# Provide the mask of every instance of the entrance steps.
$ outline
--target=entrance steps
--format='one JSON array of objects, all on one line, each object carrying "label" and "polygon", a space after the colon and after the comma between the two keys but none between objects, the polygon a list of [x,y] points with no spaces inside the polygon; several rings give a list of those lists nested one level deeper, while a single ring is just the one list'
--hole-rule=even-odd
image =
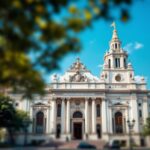
[{"label": "entrance steps", "polygon": [[[65,142],[59,146],[58,145],[58,149],[76,149],[80,142],[84,141],[82,140],[71,140],[73,141]],[[95,145],[97,149],[103,149],[103,147],[105,144],[104,140],[83,140],[86,142],[90,144]]]}]

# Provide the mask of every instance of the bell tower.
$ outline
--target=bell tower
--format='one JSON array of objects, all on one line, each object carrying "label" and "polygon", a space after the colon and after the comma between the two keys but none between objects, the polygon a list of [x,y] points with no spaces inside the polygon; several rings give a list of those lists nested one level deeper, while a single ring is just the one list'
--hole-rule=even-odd
[{"label": "bell tower", "polygon": [[128,63],[128,55],[126,51],[124,51],[121,44],[122,44],[118,36],[118,35],[115,22],[114,22],[110,25],[114,28],[113,29],[112,37],[109,43],[109,50],[105,53],[104,58],[104,63],[102,73],[100,78],[106,82],[107,83],[127,83],[131,83],[131,80],[133,83],[134,73],[131,63]]},{"label": "bell tower", "polygon": [[114,29],[113,30],[112,38],[109,44],[109,50],[105,55],[104,59],[105,65],[105,67],[107,67],[111,69],[125,69],[127,66],[127,59],[128,55],[127,52],[124,51],[121,46],[121,41],[119,40],[116,27],[116,26],[114,21],[111,26],[113,26]]}]

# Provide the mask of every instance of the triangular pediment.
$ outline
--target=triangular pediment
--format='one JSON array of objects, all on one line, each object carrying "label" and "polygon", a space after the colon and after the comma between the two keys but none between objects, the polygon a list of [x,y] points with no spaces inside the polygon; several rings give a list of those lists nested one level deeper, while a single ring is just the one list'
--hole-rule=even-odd
[{"label": "triangular pediment", "polygon": [[53,81],[58,82],[84,82],[82,83],[87,82],[98,82],[99,80],[99,78],[93,75],[92,74],[87,68],[80,60],[78,57],[76,60],[65,73],[64,75],[57,77],[59,76],[55,75],[54,74]]}]

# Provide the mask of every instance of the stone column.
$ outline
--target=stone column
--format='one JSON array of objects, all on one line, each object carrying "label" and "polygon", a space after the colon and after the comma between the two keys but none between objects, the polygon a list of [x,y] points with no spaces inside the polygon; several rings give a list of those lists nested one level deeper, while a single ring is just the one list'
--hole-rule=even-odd
[{"label": "stone column", "polygon": [[137,95],[133,93],[131,95],[131,106],[132,118],[130,120],[131,122],[133,118],[135,120],[135,124],[133,128],[133,130],[132,137],[136,144],[139,145],[140,145],[140,136],[139,135],[140,131],[139,128],[140,130],[139,125],[139,114],[138,116],[139,113],[137,99]]},{"label": "stone column", "polygon": [[96,132],[96,110],[95,99],[92,99],[92,133],[95,134]]},{"label": "stone column", "polygon": [[139,111],[138,109],[137,98],[136,94],[132,94],[131,97],[131,99],[132,103],[131,101],[132,107],[131,105],[132,115],[132,119],[131,117],[128,118],[131,118],[130,120],[134,119],[135,120],[135,124],[133,130],[134,131],[136,132],[134,133],[139,133],[139,119],[138,112],[139,114],[138,110]]},{"label": "stone column", "polygon": [[148,116],[148,105],[147,98],[143,100],[143,106],[142,110],[143,114],[144,124],[146,124],[146,120]]},{"label": "stone column", "polygon": [[46,119],[46,133],[49,133],[49,118],[50,112],[49,111],[49,107],[47,108]]},{"label": "stone column", "polygon": [[107,110],[106,105],[106,99],[102,99],[102,114],[101,112],[102,116],[102,133],[106,133],[107,131],[107,119],[106,108]]},{"label": "stone column", "polygon": [[71,139],[70,128],[70,99],[67,99],[67,103],[66,114],[66,128],[67,138],[70,139]]},{"label": "stone column", "polygon": [[124,57],[121,57],[120,60],[120,67],[123,68],[124,68]]},{"label": "stone column", "polygon": [[102,137],[104,140],[108,140],[109,136],[108,135],[108,128],[107,115],[107,108],[108,110],[107,106],[107,102],[106,98],[103,98],[102,101]]},{"label": "stone column", "polygon": [[52,101],[52,108],[51,121],[51,130],[52,136],[55,136],[52,138],[55,138],[56,130],[56,98],[53,98]]},{"label": "stone column", "polygon": [[89,103],[88,98],[85,98],[85,139],[87,139],[87,135],[89,134]]},{"label": "stone column", "polygon": [[[113,127],[113,122],[112,122],[112,108],[111,107],[109,107],[109,132],[111,134],[113,133],[113,130],[112,127]],[[103,116],[102,116],[103,117]],[[102,118],[103,119],[103,118]],[[103,121],[103,120],[102,121]]]},{"label": "stone column", "polygon": [[[129,106],[127,107],[127,109],[125,110],[125,118],[126,118],[125,126],[126,126],[126,133],[129,133],[128,123],[127,122],[129,118]],[[129,105],[129,104],[128,104]]]},{"label": "stone column", "polygon": [[61,133],[64,134],[65,132],[65,99],[62,99],[61,110]]}]

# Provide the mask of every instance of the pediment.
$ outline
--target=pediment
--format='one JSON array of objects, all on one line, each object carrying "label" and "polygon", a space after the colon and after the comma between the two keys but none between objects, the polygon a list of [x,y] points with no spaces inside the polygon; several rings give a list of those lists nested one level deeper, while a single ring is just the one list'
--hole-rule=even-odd
[{"label": "pediment", "polygon": [[83,63],[82,64],[79,58],[76,59],[76,60],[71,66],[65,73],[65,74],[61,76],[53,75],[52,80],[54,82],[84,82],[82,83],[87,82],[99,82],[100,80],[99,78],[93,75],[92,74],[86,67]]}]

